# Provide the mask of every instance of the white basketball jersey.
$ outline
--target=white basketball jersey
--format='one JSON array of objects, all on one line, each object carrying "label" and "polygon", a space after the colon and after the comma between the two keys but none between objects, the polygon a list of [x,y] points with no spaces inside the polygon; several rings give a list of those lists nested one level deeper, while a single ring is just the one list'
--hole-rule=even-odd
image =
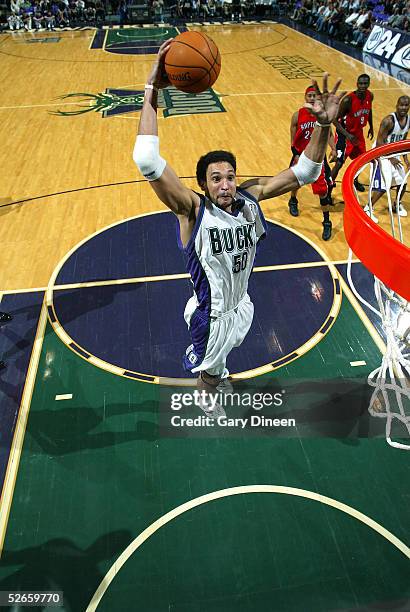
[{"label": "white basketball jersey", "polygon": [[[410,128],[410,116],[407,117],[404,127],[401,127],[396,115],[396,113],[391,113],[390,115],[393,119],[394,124],[393,129],[388,136],[386,140],[386,144],[391,143],[398,142],[405,139]],[[392,156],[399,160],[401,159],[401,154],[397,154],[397,155]],[[372,146],[372,149],[376,147],[377,140],[376,139]]]},{"label": "white basketball jersey", "polygon": [[253,266],[258,240],[266,234],[266,223],[258,203],[245,191],[237,190],[237,204],[233,213],[229,213],[219,208],[202,195],[200,207],[193,233],[185,251],[188,257],[187,268],[191,276],[198,308],[207,316],[224,313],[236,308],[247,293],[248,282]]},{"label": "white basketball jersey", "polygon": [[394,122],[394,126],[392,132],[388,135],[386,143],[390,143],[397,142],[405,139],[408,132],[410,128],[410,116],[408,116],[404,126],[405,127],[401,127],[395,112],[391,114]]}]

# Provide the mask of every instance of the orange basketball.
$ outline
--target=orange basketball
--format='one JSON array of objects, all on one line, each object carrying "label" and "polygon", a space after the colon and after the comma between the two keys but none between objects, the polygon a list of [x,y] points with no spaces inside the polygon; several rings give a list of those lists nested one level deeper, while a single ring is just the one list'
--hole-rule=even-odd
[{"label": "orange basketball", "polygon": [[213,85],[218,77],[221,66],[221,59],[219,51],[214,41],[204,34],[194,31],[188,31],[177,36],[172,42],[170,48],[165,57],[165,69],[169,79],[170,83],[182,91],[190,93],[201,93]]}]

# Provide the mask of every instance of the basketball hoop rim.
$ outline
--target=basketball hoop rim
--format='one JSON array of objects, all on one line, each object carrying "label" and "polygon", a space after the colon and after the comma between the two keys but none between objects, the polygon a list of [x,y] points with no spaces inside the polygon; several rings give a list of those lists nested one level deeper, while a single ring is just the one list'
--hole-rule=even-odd
[{"label": "basketball hoop rim", "polygon": [[347,241],[353,252],[372,273],[390,288],[410,302],[410,249],[395,239],[373,222],[360,205],[354,189],[354,179],[361,168],[373,160],[382,156],[408,152],[410,155],[410,140],[395,142],[371,149],[352,161],[346,171],[342,181],[342,192],[345,204],[344,215],[344,229]]}]

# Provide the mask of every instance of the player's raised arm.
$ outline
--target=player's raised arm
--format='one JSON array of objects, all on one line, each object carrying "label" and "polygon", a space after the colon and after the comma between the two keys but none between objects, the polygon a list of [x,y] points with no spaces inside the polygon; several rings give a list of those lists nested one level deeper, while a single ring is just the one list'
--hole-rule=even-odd
[{"label": "player's raised arm", "polygon": [[157,117],[157,106],[158,90],[169,85],[164,66],[165,56],[173,39],[169,39],[161,45],[155,62],[146,83],[143,107],[141,113],[138,134],[134,149],[133,158],[140,171],[148,181],[162,202],[179,216],[191,219],[194,215],[194,208],[199,205],[199,196],[185,186],[167,162],[160,156]]},{"label": "player's raised arm", "polygon": [[305,104],[312,114],[316,116],[317,122],[310,141],[305,150],[300,157],[298,163],[274,177],[262,177],[249,180],[242,184],[241,188],[245,189],[260,201],[286,193],[303,185],[312,183],[319,177],[322,164],[328,144],[331,125],[337,116],[340,102],[346,92],[336,94],[342,80],[340,78],[329,93],[328,88],[328,77],[327,72],[323,77],[322,93],[315,80],[313,83],[317,90],[317,94],[314,104]]}]

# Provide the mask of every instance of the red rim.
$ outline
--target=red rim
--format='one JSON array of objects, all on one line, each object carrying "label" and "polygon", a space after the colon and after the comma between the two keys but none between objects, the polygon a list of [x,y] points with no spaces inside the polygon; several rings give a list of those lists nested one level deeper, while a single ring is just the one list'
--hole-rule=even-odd
[{"label": "red rim", "polygon": [[368,151],[353,161],[347,169],[342,181],[342,192],[345,203],[344,216],[344,228],[346,239],[353,252],[372,273],[390,288],[410,302],[410,249],[401,243],[375,224],[364,212],[357,199],[353,184],[355,176],[362,167],[374,159],[386,154],[410,152],[410,140],[405,140],[400,142],[392,143],[375,148]]}]

